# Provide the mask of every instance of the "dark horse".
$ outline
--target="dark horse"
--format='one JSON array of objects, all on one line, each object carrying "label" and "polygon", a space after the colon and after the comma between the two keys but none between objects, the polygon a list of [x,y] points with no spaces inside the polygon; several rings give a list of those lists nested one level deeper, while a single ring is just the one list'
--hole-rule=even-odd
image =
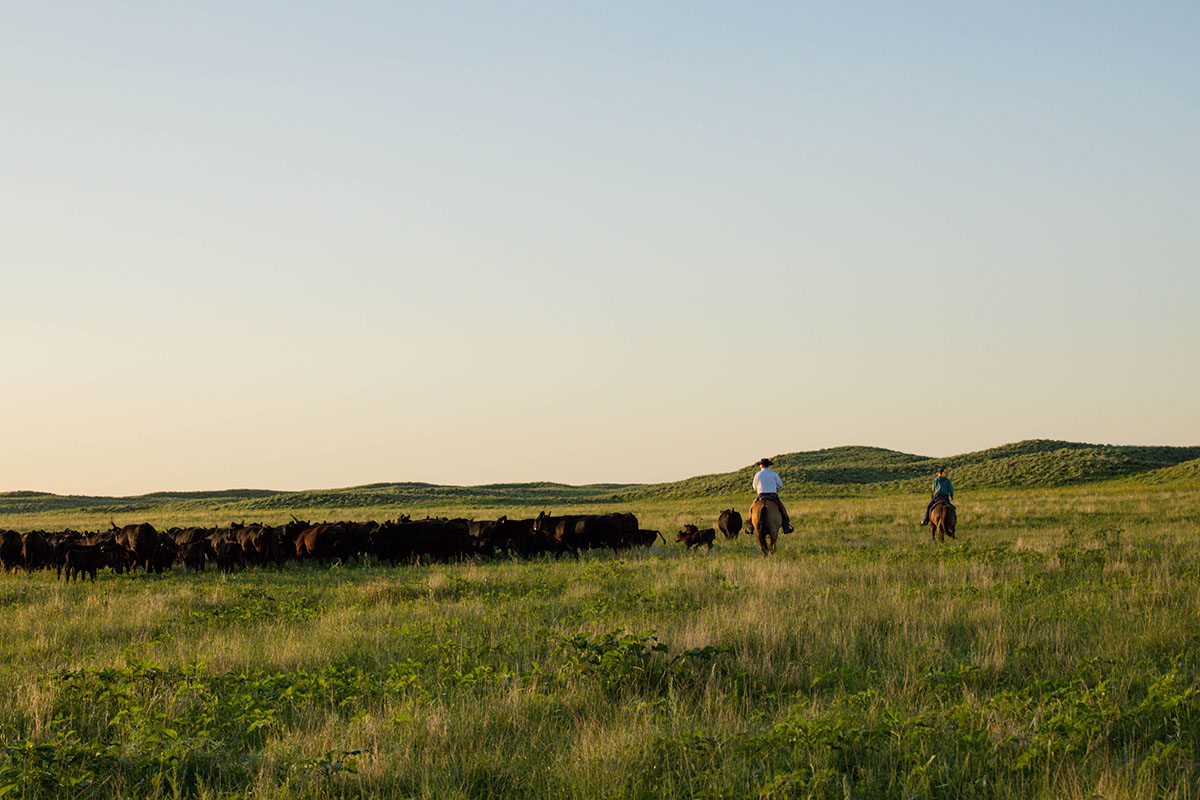
[{"label": "dark horse", "polygon": [[935,541],[944,542],[946,535],[955,540],[956,518],[956,508],[948,499],[943,497],[933,507],[930,512],[931,540]]}]

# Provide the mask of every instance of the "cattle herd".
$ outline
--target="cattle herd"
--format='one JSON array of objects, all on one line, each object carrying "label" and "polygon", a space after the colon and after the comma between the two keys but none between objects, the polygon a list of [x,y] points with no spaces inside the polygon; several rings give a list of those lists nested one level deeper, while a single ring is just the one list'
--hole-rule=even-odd
[{"label": "cattle herd", "polygon": [[[225,572],[249,566],[281,566],[287,562],[311,560],[321,564],[363,562],[397,564],[460,561],[471,558],[507,557],[528,558],[544,554],[577,556],[581,550],[610,549],[615,553],[650,546],[662,536],[658,531],[642,529],[633,513],[588,514],[553,516],[543,512],[533,518],[478,521],[442,518],[412,519],[406,516],[380,523],[351,521],[312,523],[297,519],[280,526],[235,523],[225,527],[186,527],[160,531],[148,523],[120,526],[114,521],[108,531],[86,533],[70,530],[52,532],[0,530],[0,563],[7,569],[54,569],[68,581],[89,576],[93,581],[101,568],[123,573],[137,569],[158,574],[178,566],[202,572],[209,564]],[[703,545],[711,549],[714,531],[687,524],[675,539],[690,548]],[[741,516],[731,509],[721,513],[718,526],[727,539],[736,537],[742,528]]]}]

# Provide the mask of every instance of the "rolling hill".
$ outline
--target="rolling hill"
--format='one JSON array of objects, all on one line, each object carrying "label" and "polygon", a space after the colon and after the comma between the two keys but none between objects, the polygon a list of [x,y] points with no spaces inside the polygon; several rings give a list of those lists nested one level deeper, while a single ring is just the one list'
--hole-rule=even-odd
[{"label": "rolling hill", "polygon": [[[851,446],[785,454],[773,458],[791,496],[829,496],[884,492],[924,492],[937,465],[946,465],[957,488],[964,490],[1071,486],[1113,481],[1163,487],[1200,485],[1200,447],[1130,446],[1101,445],[1049,440],[1030,440],[939,459],[873,447]],[[347,488],[290,492],[245,489],[183,492],[159,492],[129,497],[61,495],[32,491],[0,492],[0,516],[68,512],[120,515],[169,508],[181,515],[189,510],[226,511],[233,515],[293,509],[531,507],[637,502],[746,495],[755,466],[746,466],[734,471],[657,484],[600,484],[577,486],[549,482],[471,486],[444,486],[418,482],[373,484]]]}]

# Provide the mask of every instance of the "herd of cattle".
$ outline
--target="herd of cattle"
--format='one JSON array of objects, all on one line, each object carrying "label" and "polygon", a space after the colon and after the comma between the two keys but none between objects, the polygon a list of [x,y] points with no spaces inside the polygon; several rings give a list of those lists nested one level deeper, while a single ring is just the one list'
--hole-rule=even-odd
[{"label": "herd of cattle", "polygon": [[[0,563],[7,569],[54,569],[68,581],[84,576],[95,578],[98,570],[108,568],[120,574],[138,568],[159,574],[178,565],[201,572],[209,563],[226,572],[250,565],[279,566],[290,560],[314,560],[322,564],[368,560],[390,564],[459,561],[470,558],[502,556],[528,558],[544,554],[578,554],[581,550],[610,548],[616,553],[653,544],[662,536],[658,531],[641,529],[634,513],[551,516],[542,511],[536,518],[516,520],[413,519],[403,516],[395,521],[312,523],[296,519],[284,525],[236,524],[225,527],[187,527],[160,531],[148,523],[120,526],[113,522],[110,530],[92,533],[0,530]],[[714,531],[687,525],[675,539],[690,548],[713,545]],[[742,527],[742,519],[733,509],[722,512],[718,525],[726,538],[736,538]]]}]

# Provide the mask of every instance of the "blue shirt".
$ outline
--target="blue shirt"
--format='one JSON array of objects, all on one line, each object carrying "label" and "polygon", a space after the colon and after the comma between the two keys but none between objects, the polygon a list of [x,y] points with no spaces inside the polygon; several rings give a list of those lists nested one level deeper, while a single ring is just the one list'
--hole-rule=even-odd
[{"label": "blue shirt", "polygon": [[933,486],[933,496],[944,495],[952,498],[954,493],[952,483],[948,477],[941,476],[937,476],[934,481]]}]

